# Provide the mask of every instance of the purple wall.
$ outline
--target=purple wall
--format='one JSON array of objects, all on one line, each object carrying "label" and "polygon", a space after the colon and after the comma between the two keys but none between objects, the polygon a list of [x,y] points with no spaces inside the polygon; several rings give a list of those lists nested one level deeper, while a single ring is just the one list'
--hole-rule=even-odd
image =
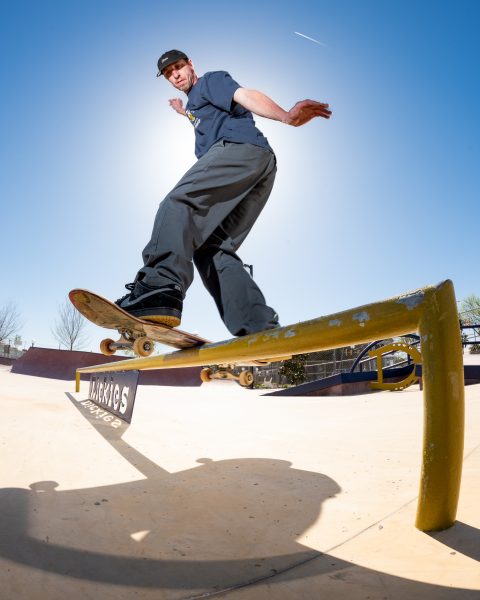
[{"label": "purple wall", "polygon": [[[111,356],[105,356],[101,354],[89,352],[60,350],[35,347],[31,347],[23,356],[6,364],[12,364],[12,373],[66,380],[74,380],[77,368],[127,360],[127,357]],[[201,367],[140,371],[139,383],[145,385],[188,386],[201,386],[200,373]],[[80,376],[84,380],[89,380],[91,375],[87,373]]]}]

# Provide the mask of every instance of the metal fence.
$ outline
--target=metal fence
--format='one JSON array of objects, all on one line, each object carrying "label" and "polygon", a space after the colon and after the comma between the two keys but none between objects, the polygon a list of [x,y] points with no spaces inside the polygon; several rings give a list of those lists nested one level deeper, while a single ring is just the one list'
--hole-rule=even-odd
[{"label": "metal fence", "polygon": [[[352,354],[350,358],[346,358],[331,360],[321,360],[313,355],[307,359],[304,365],[305,375],[303,382],[310,382],[342,373],[350,372],[356,358],[363,349],[363,345],[352,352],[350,347],[343,349],[338,349],[340,357],[343,350]],[[285,387],[290,385],[286,377],[282,376],[280,372],[283,362],[276,362],[264,367],[258,367],[254,369],[255,381],[255,385],[260,387],[271,388]],[[405,357],[403,353],[397,353],[383,357],[383,368],[387,368],[405,363]],[[359,370],[370,371],[375,371],[377,368],[377,359],[374,357],[361,361]]]},{"label": "metal fence", "polygon": [[462,336],[462,345],[464,349],[468,347],[471,354],[480,354],[480,320],[478,317],[478,311],[474,310],[472,311],[467,311],[459,314],[460,320],[460,327]]}]

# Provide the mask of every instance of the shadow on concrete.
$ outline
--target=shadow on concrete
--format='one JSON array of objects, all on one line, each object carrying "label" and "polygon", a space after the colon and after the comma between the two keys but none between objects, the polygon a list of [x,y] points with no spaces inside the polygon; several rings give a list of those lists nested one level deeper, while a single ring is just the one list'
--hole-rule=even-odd
[{"label": "shadow on concrete", "polygon": [[[431,537],[451,548],[454,552],[459,552],[475,560],[480,561],[480,530],[477,528],[464,523],[457,521],[453,527],[443,531],[430,533]],[[480,597],[480,590],[479,592],[479,599]]]},{"label": "shadow on concrete", "polygon": [[[341,491],[337,483],[325,475],[293,468],[289,461],[260,458],[222,460],[198,459],[200,466],[177,473],[169,473],[127,444],[122,438],[129,425],[123,423],[118,429],[92,416],[68,393],[71,402],[102,436],[141,474],[138,480],[94,488],[57,491],[58,482],[48,481],[31,483],[30,489],[0,489],[0,554],[5,558],[39,570],[84,580],[133,587],[168,590],[168,598],[194,598],[244,586],[280,575],[283,582],[325,574],[345,597],[359,597],[359,585],[364,592],[382,592],[381,597],[421,598],[478,600],[478,591],[430,585],[370,570],[319,552],[296,541],[301,534],[320,518],[322,502]],[[455,527],[435,536],[444,543],[453,545]],[[95,469],[95,465],[86,463],[84,469]],[[317,588],[313,597],[320,597],[322,591]]]}]

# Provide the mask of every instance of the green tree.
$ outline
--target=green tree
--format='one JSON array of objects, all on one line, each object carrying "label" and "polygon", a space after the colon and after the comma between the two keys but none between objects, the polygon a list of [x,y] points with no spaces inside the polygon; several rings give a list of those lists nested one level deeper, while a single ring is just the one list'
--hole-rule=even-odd
[{"label": "green tree", "polygon": [[[463,325],[480,325],[480,297],[472,293],[461,302],[460,309],[460,320]],[[470,353],[480,353],[480,343],[470,345]],[[475,336],[480,336],[480,327],[478,328],[474,328]],[[462,341],[465,341],[465,333],[462,333]]]},{"label": "green tree", "polygon": [[280,375],[285,376],[288,382],[293,385],[297,385],[301,383],[305,380],[306,373],[305,368],[305,363],[307,359],[308,354],[301,354],[295,355],[290,359],[285,361],[284,362],[279,371]]},{"label": "green tree", "polygon": [[461,319],[464,324],[471,324],[473,325],[480,324],[480,298],[474,294],[470,294],[461,302],[460,309],[460,315]]}]

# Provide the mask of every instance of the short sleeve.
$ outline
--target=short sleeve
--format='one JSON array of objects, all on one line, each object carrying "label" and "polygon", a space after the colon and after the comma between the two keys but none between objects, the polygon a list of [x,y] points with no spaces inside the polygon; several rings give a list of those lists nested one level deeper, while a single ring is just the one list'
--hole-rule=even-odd
[{"label": "short sleeve", "polygon": [[230,111],[232,107],[233,97],[236,90],[241,87],[226,71],[218,71],[214,72],[210,72],[204,75],[203,97],[211,104],[224,111]]}]

